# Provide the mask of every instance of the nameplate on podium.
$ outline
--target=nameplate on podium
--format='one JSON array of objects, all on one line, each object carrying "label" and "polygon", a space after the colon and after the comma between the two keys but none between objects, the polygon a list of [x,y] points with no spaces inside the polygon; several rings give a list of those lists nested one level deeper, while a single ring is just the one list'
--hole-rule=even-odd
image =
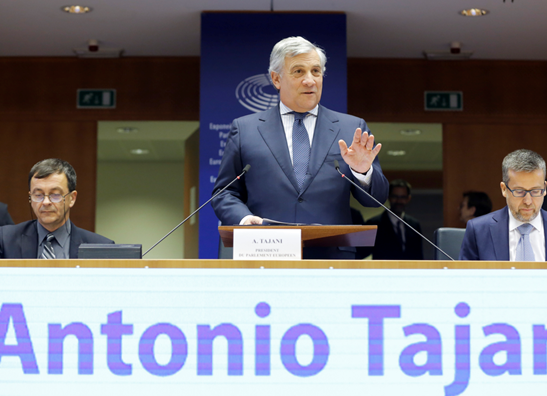
[{"label": "nameplate on podium", "polygon": [[302,260],[302,242],[301,229],[251,229],[233,229],[233,236],[234,239],[233,260]]}]

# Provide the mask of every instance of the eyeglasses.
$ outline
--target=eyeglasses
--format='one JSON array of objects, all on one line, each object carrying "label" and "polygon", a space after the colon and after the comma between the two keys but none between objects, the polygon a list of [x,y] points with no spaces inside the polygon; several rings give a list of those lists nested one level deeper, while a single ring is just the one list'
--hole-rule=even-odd
[{"label": "eyeglasses", "polygon": [[32,201],[36,203],[40,203],[44,201],[45,197],[49,198],[50,202],[55,203],[59,203],[68,195],[72,193],[70,192],[64,195],[60,194],[51,194],[47,195],[43,194],[31,194],[30,196]]},{"label": "eyeglasses", "polygon": [[511,192],[514,197],[522,198],[526,196],[527,192],[528,194],[529,192],[531,197],[540,197],[544,195],[545,189],[536,189],[530,190],[516,189],[514,190],[510,189],[506,184],[506,188]]}]

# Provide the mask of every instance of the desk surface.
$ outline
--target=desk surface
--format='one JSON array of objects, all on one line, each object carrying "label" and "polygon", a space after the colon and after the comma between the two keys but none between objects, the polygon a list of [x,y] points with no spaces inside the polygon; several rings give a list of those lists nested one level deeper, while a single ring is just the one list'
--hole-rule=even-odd
[{"label": "desk surface", "polygon": [[126,260],[122,259],[114,260],[96,260],[92,259],[80,260],[53,260],[25,259],[13,260],[5,259],[0,261],[0,267],[19,267],[68,268],[72,267],[99,268],[225,268],[284,268],[309,269],[437,269],[547,269],[547,262],[519,262],[497,261],[396,261],[364,260],[317,260],[273,261],[221,260],[178,259],[170,260]]}]

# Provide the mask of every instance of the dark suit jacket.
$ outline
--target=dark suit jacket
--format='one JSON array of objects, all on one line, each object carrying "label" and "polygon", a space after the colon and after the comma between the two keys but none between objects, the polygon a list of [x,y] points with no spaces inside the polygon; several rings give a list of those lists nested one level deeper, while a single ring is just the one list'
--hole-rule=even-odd
[{"label": "dark suit jacket", "polygon": [[[278,106],[265,111],[234,120],[226,147],[213,193],[215,193],[234,179],[248,163],[252,167],[244,177],[237,181],[212,202],[216,215],[224,225],[238,224],[247,214],[292,223],[352,224],[349,202],[351,192],[361,204],[368,206],[378,206],[375,202],[342,178],[335,169],[333,163],[335,159],[339,162],[341,171],[349,178],[354,179],[348,165],[343,161],[338,144],[340,138],[350,145],[357,127],[367,130],[364,120],[351,116],[335,112],[320,105],[312,144],[308,175],[300,192],[296,181]],[[382,172],[378,159],[373,164],[374,168],[369,192],[381,202],[387,200],[388,182]],[[311,250],[305,249],[304,258],[354,258],[356,248],[340,249],[307,254]],[[349,254],[339,254],[342,250]]]},{"label": "dark suit jacket", "polygon": [[0,226],[7,225],[13,225],[14,223],[7,209],[7,205],[4,203],[0,202]]},{"label": "dark suit jacket", "polygon": [[[30,259],[36,259],[38,254],[38,245],[39,245],[36,219],[18,224],[0,227],[0,258],[9,259],[19,259],[23,258]],[[91,232],[77,227],[71,222],[71,230],[69,254],[70,259],[77,258],[78,252],[78,248],[82,243],[105,244],[114,243],[114,241],[97,234]]]},{"label": "dark suit jacket", "polygon": [[[389,218],[388,212],[384,211],[383,213],[368,220],[365,225],[377,225],[378,229],[375,244],[371,251],[375,260],[423,260],[422,238],[412,230],[405,225],[405,250],[403,251],[401,243],[395,231]],[[403,218],[407,223],[421,233],[421,227],[418,221],[411,216],[405,215]]]},{"label": "dark suit jacket", "polygon": [[[502,209],[473,219],[468,222],[461,249],[459,259],[464,260],[510,261],[509,242],[509,217],[508,208],[507,206]],[[543,210],[539,210],[543,219],[545,235],[547,240],[547,212]]]}]

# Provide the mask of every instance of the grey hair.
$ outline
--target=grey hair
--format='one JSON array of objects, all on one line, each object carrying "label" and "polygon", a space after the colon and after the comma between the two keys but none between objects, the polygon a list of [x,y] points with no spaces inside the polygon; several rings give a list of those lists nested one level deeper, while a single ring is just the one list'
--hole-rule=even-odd
[{"label": "grey hair", "polygon": [[509,154],[503,159],[502,166],[502,179],[506,186],[509,182],[509,170],[516,172],[532,172],[541,168],[545,179],[546,169],[546,165],[544,159],[538,154],[530,150],[524,149],[520,149]]},{"label": "grey hair", "polygon": [[306,54],[315,50],[320,58],[320,62],[323,74],[325,74],[326,68],[325,66],[327,61],[326,54],[324,50],[318,47],[302,37],[298,36],[296,37],[288,37],[278,42],[273,48],[270,57],[270,65],[268,71],[271,79],[271,73],[272,71],[280,75],[282,74],[285,60],[286,57],[293,57],[302,54]]}]

